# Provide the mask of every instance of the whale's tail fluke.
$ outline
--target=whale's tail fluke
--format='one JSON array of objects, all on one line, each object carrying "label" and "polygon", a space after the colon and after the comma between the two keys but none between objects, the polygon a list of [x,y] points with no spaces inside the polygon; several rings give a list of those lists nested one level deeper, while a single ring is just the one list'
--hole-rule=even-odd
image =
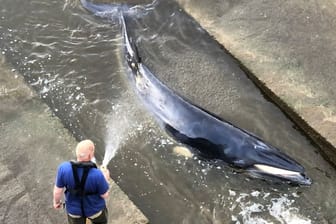
[{"label": "whale's tail fluke", "polygon": [[80,0],[83,7],[95,15],[100,17],[105,18],[112,20],[118,19],[119,13],[119,12],[123,12],[123,14],[126,14],[131,16],[137,18],[141,17],[154,8],[156,4],[156,0],[153,0],[153,3],[146,4],[130,5],[126,3],[112,3],[106,4],[102,3],[96,4],[92,2],[89,0]]},{"label": "whale's tail fluke", "polygon": [[90,12],[97,16],[104,18],[112,19],[115,18],[117,19],[118,17],[118,13],[123,10],[127,10],[129,8],[127,5],[114,3],[108,4],[95,4],[87,0],[80,0],[83,7]]}]

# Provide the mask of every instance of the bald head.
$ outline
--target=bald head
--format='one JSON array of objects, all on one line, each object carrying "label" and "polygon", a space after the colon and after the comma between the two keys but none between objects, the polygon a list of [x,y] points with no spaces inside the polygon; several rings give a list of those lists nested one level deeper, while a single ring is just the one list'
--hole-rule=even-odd
[{"label": "bald head", "polygon": [[90,161],[94,156],[94,151],[95,147],[93,142],[90,140],[83,140],[77,144],[76,151],[77,161],[82,161],[82,162],[86,161]]}]

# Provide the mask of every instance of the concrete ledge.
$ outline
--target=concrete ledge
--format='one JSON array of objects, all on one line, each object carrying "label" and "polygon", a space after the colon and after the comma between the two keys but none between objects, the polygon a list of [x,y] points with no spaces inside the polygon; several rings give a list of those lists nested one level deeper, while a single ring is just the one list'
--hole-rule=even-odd
[{"label": "concrete ledge", "polygon": [[129,199],[126,194],[124,194],[116,183],[112,181],[108,203],[110,205],[109,210],[110,223],[120,224],[121,223],[143,224],[149,223],[149,221],[142,213]]},{"label": "concrete ledge", "polygon": [[[0,205],[0,219],[4,223],[8,224],[29,223],[66,223],[66,218],[63,210],[56,211],[52,207],[52,193],[56,170],[58,165],[63,161],[74,158],[74,149],[77,143],[68,131],[62,125],[58,118],[53,116],[48,108],[24,82],[21,76],[8,70],[3,61],[0,61],[0,141],[2,144],[1,148],[0,167],[0,188],[1,192]],[[108,201],[109,215],[109,223],[148,223],[148,219],[141,212],[128,198],[115,183],[111,183],[111,195]]]}]

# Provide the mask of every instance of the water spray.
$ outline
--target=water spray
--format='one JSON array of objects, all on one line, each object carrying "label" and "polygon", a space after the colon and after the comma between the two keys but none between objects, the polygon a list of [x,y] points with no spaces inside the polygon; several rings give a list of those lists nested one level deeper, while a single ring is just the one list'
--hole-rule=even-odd
[{"label": "water spray", "polygon": [[[110,135],[109,136],[106,140],[105,152],[101,167],[105,167],[106,168],[109,163],[115,155],[118,148],[120,142],[116,142],[112,140],[114,140],[114,137]],[[108,132],[110,132],[109,130]]]},{"label": "water spray", "polygon": [[131,128],[131,123],[130,119],[125,113],[125,109],[122,105],[118,104],[113,106],[114,113],[109,115],[107,119],[107,129],[105,137],[105,150],[104,157],[102,163],[102,167],[107,167],[109,163],[114,157],[115,156],[117,151],[123,143],[124,140],[126,139]]}]

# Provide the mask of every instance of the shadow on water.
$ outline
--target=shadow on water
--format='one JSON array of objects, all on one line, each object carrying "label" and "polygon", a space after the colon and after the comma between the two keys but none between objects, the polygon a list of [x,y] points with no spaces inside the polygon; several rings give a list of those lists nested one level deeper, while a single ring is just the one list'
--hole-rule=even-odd
[{"label": "shadow on water", "polygon": [[140,18],[127,18],[131,30],[130,35],[136,38],[141,56],[145,63],[157,77],[174,90],[197,104],[242,128],[254,133],[300,162],[314,182],[310,188],[301,188],[278,184],[274,184],[250,178],[242,174],[237,174],[227,167],[207,163],[196,158],[188,159],[174,154],[172,149],[178,145],[159,128],[134,94],[128,83],[122,63],[120,26],[117,22],[100,19],[85,11],[77,1],[60,1],[42,0],[36,1],[0,0],[1,7],[0,22],[0,50],[14,70],[18,71],[78,139],[91,138],[97,143],[97,160],[102,161],[105,145],[116,144],[111,147],[119,149],[109,165],[112,177],[148,217],[152,223],[322,223],[324,219],[334,220],[336,173],[321,157],[306,137],[296,130],[292,122],[287,119],[279,109],[267,101],[230,56],[224,52],[218,44],[173,1],[158,1],[156,6]]}]

